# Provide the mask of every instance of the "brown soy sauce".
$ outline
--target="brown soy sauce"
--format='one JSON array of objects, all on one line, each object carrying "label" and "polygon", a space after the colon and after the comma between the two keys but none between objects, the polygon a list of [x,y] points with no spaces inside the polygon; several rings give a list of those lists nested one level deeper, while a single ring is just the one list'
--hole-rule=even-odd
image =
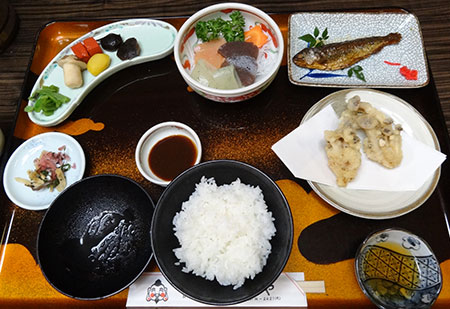
[{"label": "brown soy sauce", "polygon": [[166,181],[171,181],[183,171],[194,165],[197,155],[197,149],[193,141],[189,138],[183,135],[171,135],[157,142],[150,151],[149,158],[149,165],[152,172],[158,177]]}]

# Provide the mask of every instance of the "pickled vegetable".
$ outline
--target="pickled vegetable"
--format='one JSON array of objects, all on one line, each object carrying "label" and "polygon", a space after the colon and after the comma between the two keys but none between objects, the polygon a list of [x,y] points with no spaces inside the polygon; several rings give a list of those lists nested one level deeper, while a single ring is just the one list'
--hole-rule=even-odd
[{"label": "pickled vegetable", "polygon": [[87,63],[90,58],[90,56],[85,46],[80,42],[71,47],[71,49],[77,58]]},{"label": "pickled vegetable", "polygon": [[67,162],[70,161],[70,157],[65,152],[66,146],[62,146],[57,149],[63,151],[54,152],[42,150],[41,155],[33,161],[35,169],[27,171],[29,179],[19,177],[15,177],[15,180],[21,183],[25,184],[25,186],[30,187],[34,192],[45,188],[49,188],[51,193],[55,187],[59,193],[66,187],[67,181],[64,173],[68,171],[72,166]]},{"label": "pickled vegetable", "polygon": [[268,37],[263,31],[261,25],[256,25],[244,33],[246,42],[250,42],[254,44],[259,48],[260,48],[268,42]]},{"label": "pickled vegetable", "polygon": [[103,53],[99,53],[101,54],[96,54],[92,56],[89,60],[87,64],[87,69],[92,75],[96,76],[98,75],[109,67],[111,61],[109,56]]},{"label": "pickled vegetable", "polygon": [[123,42],[123,41],[120,35],[112,33],[109,34],[101,39],[100,38],[100,43],[103,49],[107,50],[108,51],[116,51],[120,46]]},{"label": "pickled vegetable", "polygon": [[83,45],[85,46],[87,51],[91,57],[95,54],[99,53],[103,53],[103,52],[100,46],[97,42],[93,37],[88,37],[83,41]]},{"label": "pickled vegetable", "polygon": [[27,105],[24,110],[27,112],[43,112],[44,115],[48,116],[53,115],[54,112],[65,103],[69,102],[71,99],[59,93],[59,87],[52,85],[50,86],[44,86],[40,89],[36,90],[29,98],[29,101],[34,102],[34,105]]}]

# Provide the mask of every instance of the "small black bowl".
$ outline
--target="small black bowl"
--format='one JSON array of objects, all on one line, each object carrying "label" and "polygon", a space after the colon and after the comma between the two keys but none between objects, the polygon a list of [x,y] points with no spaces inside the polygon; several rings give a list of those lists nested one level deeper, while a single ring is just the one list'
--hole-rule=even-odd
[{"label": "small black bowl", "polygon": [[97,175],[80,180],[69,187],[54,200],[44,217],[39,229],[37,244],[37,252],[38,262],[45,277],[54,288],[65,295],[78,299],[89,300],[101,299],[120,292],[136,280],[145,269],[153,255],[151,247],[151,222],[154,210],[154,205],[150,197],[142,187],[130,179],[116,175]]},{"label": "small black bowl", "polygon": [[[218,160],[205,162],[188,169],[172,181],[163,193],[157,204],[152,223],[152,246],[158,266],[165,278],[180,292],[188,297],[200,302],[212,305],[227,305],[236,304],[253,298],[269,287],[280,275],[288,259],[291,249],[293,237],[293,222],[289,206],[283,194],[276,184],[266,175],[254,167],[241,162],[226,160]],[[228,184],[239,178],[242,183],[260,187],[263,193],[265,201],[275,220],[276,234],[270,241],[272,248],[271,252],[263,269],[253,280],[247,279],[241,287],[235,290],[231,286],[222,286],[216,280],[212,281],[182,271],[183,263],[179,265],[174,264],[179,261],[172,250],[180,246],[178,240],[174,234],[172,221],[175,214],[181,210],[181,206],[195,190],[195,185],[200,182],[202,176],[209,178],[214,177],[217,185]]]}]

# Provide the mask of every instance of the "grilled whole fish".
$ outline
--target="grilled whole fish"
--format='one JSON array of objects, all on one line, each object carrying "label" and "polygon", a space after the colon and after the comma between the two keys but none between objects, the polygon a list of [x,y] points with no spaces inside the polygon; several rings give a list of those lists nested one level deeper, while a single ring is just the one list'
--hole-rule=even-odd
[{"label": "grilled whole fish", "polygon": [[376,36],[335,43],[327,44],[320,47],[306,48],[302,50],[293,57],[293,61],[297,66],[311,69],[330,70],[328,71],[343,69],[349,67],[358,62],[382,50],[385,46],[399,43],[401,39],[401,34],[397,33],[391,33],[385,36]]}]

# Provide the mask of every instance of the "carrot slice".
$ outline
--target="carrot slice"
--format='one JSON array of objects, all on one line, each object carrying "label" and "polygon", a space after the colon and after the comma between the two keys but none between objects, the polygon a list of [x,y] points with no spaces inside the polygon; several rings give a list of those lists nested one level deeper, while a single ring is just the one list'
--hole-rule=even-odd
[{"label": "carrot slice", "polygon": [[91,57],[92,56],[95,54],[99,53],[103,53],[103,52],[100,46],[96,40],[92,37],[87,37],[83,42],[83,43],[87,50],[87,51]]},{"label": "carrot slice", "polygon": [[76,57],[83,61],[87,63],[90,57],[88,52],[85,46],[80,42],[71,47],[72,50]]},{"label": "carrot slice", "polygon": [[250,42],[254,44],[259,48],[260,48],[265,44],[266,44],[268,40],[268,36],[264,33],[260,25],[256,25],[244,33],[245,39],[246,42]]}]

